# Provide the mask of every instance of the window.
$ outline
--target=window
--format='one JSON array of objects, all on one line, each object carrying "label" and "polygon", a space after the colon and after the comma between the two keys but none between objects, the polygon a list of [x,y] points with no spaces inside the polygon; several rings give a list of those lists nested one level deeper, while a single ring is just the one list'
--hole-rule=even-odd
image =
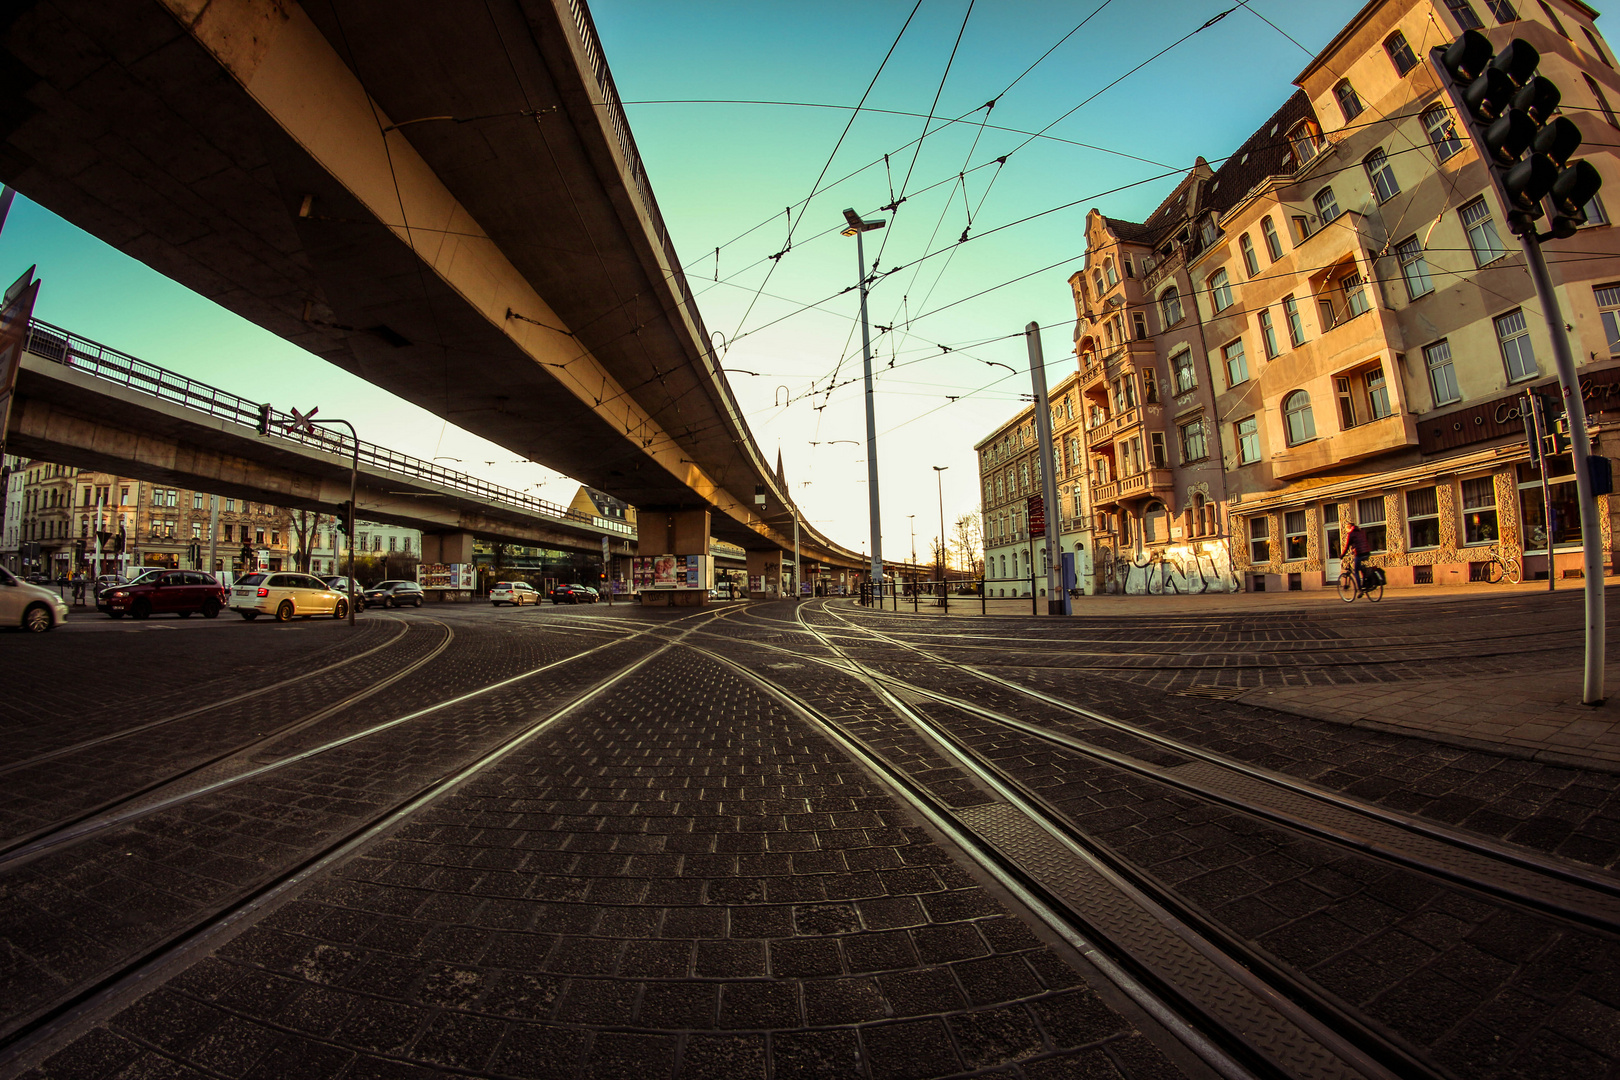
[{"label": "window", "polygon": [[1262,309],[1258,314],[1258,322],[1262,334],[1263,346],[1267,359],[1274,359],[1279,353],[1275,330],[1269,309]]},{"label": "window", "polygon": [[1385,502],[1381,495],[1357,500],[1357,522],[1365,534],[1372,551],[1383,551],[1387,549],[1385,520],[1386,520]]},{"label": "window", "polygon": [[1312,234],[1309,217],[1304,215],[1296,215],[1291,218],[1294,226],[1295,240],[1296,245],[1309,238]]},{"label": "window", "polygon": [[1301,166],[1310,161],[1320,149],[1322,143],[1320,130],[1314,120],[1307,120],[1290,129],[1289,138],[1297,163]]},{"label": "window", "polygon": [[1260,461],[1260,447],[1258,435],[1258,423],[1255,415],[1240,420],[1235,424],[1236,438],[1238,448],[1239,464],[1250,464]]},{"label": "window", "polygon": [[234,498],[226,498],[225,510],[234,512],[236,508],[236,502]]},{"label": "window", "polygon": [[280,544],[279,530],[271,530],[271,542],[272,546],[279,546]]},{"label": "window", "polygon": [[1309,395],[1304,389],[1292,392],[1284,401],[1284,413],[1288,445],[1293,446],[1312,440],[1316,437],[1312,408]]},{"label": "window", "polygon": [[1537,376],[1539,372],[1522,309],[1517,309],[1495,319],[1494,323],[1508,381],[1512,383]]},{"label": "window", "polygon": [[1367,312],[1370,308],[1361,274],[1353,272],[1342,279],[1340,284],[1344,295],[1347,318],[1353,318]]},{"label": "window", "polygon": [[1228,378],[1229,386],[1235,386],[1247,381],[1249,377],[1247,369],[1243,342],[1240,337],[1221,348]]},{"label": "window", "polygon": [[1348,80],[1341,80],[1335,88],[1334,93],[1346,123],[1351,122],[1362,113],[1364,108],[1358,96]]},{"label": "window", "polygon": [[1248,520],[1248,527],[1251,563],[1263,564],[1270,562],[1269,537],[1269,516],[1257,516]]},{"label": "window", "polygon": [[1292,347],[1298,348],[1305,340],[1302,323],[1297,303],[1294,297],[1290,295],[1284,298],[1283,305]]},{"label": "window", "polygon": [[255,543],[259,546],[264,546],[264,530],[260,529],[255,529]]},{"label": "window", "polygon": [[1147,404],[1157,404],[1159,399],[1155,368],[1143,368],[1141,374],[1144,391],[1144,399]]},{"label": "window", "polygon": [[228,542],[233,541],[234,526],[228,522],[224,526],[224,539]]},{"label": "window", "polygon": [[1393,174],[1393,170],[1384,151],[1380,148],[1371,152],[1364,160],[1364,166],[1378,200],[1381,204],[1400,192],[1400,188]]},{"label": "window", "polygon": [[1136,340],[1145,340],[1148,336],[1148,331],[1145,313],[1139,310],[1131,312],[1134,335]]},{"label": "window", "polygon": [[1612,108],[1596,82],[1590,76],[1583,74],[1583,79],[1596,100],[1608,123],[1613,127],[1620,128],[1620,120],[1616,116]]},{"label": "window", "polygon": [[1251,278],[1255,277],[1259,272],[1258,260],[1250,236],[1244,232],[1239,239],[1239,245],[1246,271],[1246,275]]},{"label": "window", "polygon": [[1392,412],[1386,380],[1381,365],[1367,370],[1363,376],[1365,390],[1371,419],[1376,420],[1388,417]]},{"label": "window", "polygon": [[1203,417],[1199,417],[1189,422],[1178,426],[1180,435],[1182,458],[1183,463],[1201,461],[1208,457],[1207,452]]},{"label": "window", "polygon": [[204,498],[202,492],[194,492],[192,506],[193,510],[199,510],[203,508]]},{"label": "window", "polygon": [[1307,550],[1306,515],[1304,509],[1286,512],[1284,518],[1284,539],[1285,561],[1297,561],[1305,559]]},{"label": "window", "polygon": [[1103,275],[1100,270],[1094,272],[1093,284],[1096,295],[1099,301],[1106,291]]},{"label": "window", "polygon": [[1336,399],[1339,411],[1339,420],[1341,429],[1346,430],[1356,426],[1357,421],[1352,392],[1352,385],[1350,377],[1336,377],[1335,382]]},{"label": "window", "polygon": [[1153,431],[1150,435],[1150,450],[1152,467],[1161,468],[1167,467],[1168,461],[1165,433]]},{"label": "window", "polygon": [[1608,219],[1600,195],[1594,194],[1593,198],[1587,203],[1583,209],[1586,220],[1582,225],[1601,225],[1608,224]]},{"label": "window", "polygon": [[194,520],[191,524],[191,535],[193,539],[201,539],[202,535],[202,523]]},{"label": "window", "polygon": [[[1557,547],[1580,544],[1581,537],[1580,511],[1572,462],[1569,454],[1554,458],[1544,458],[1550,465],[1547,495],[1552,507],[1552,543]],[[1526,551],[1547,551],[1548,531],[1546,510],[1540,483],[1541,473],[1536,467],[1526,463],[1518,466],[1522,543]]]},{"label": "window", "polygon": [[1548,4],[1543,0],[1538,0],[1539,5],[1546,16],[1549,22],[1557,31],[1562,36],[1568,38],[1569,34],[1561,22]]},{"label": "window", "polygon": [[1607,285],[1594,287],[1594,293],[1608,345],[1609,352],[1614,355],[1620,355],[1620,283],[1612,283]]},{"label": "window", "polygon": [[1232,295],[1227,271],[1223,268],[1211,276],[1208,283],[1213,310],[1217,313],[1231,306],[1232,302]]},{"label": "window", "polygon": [[1384,40],[1384,47],[1398,75],[1403,76],[1417,65],[1417,60],[1411,48],[1401,32],[1397,31]]},{"label": "window", "polygon": [[1437,489],[1431,486],[1409,491],[1405,493],[1409,550],[1438,547],[1439,543],[1439,531]]},{"label": "window", "polygon": [[1204,220],[1200,230],[1201,247],[1206,248],[1214,244],[1219,234],[1213,217]]},{"label": "window", "polygon": [[1111,287],[1119,281],[1112,258],[1105,259],[1104,269],[1108,285]]},{"label": "window", "polygon": [[1446,5],[1461,30],[1480,29],[1483,25],[1467,0],[1445,0]]},{"label": "window", "polygon": [[1463,514],[1463,528],[1464,544],[1471,545],[1489,543],[1498,539],[1498,523],[1494,484],[1490,475],[1461,481],[1461,502]]},{"label": "window", "polygon": [[397,536],[390,536],[388,539],[388,549],[391,554],[397,552]]},{"label": "window", "polygon": [[1397,245],[1396,249],[1409,297],[1414,300],[1433,291],[1433,286],[1428,273],[1422,242],[1415,235]]},{"label": "window", "polygon": [[1593,52],[1604,65],[1612,69],[1614,66],[1597,40],[1590,30],[1583,26],[1581,28],[1589,42]]},{"label": "window", "polygon": [[1176,324],[1181,320],[1183,313],[1178,289],[1172,285],[1159,297],[1163,327],[1168,328]]},{"label": "window", "polygon": [[1313,202],[1321,225],[1324,226],[1336,219],[1341,214],[1331,187],[1325,187],[1315,195]]},{"label": "window", "polygon": [[1482,196],[1463,206],[1459,211],[1477,266],[1483,266],[1503,256],[1505,251],[1491,216],[1490,209]]},{"label": "window", "polygon": [[1461,397],[1453,365],[1448,341],[1444,339],[1424,348],[1424,354],[1428,369],[1435,405],[1442,405],[1460,400]]},{"label": "window", "polygon": [[1176,395],[1188,392],[1196,387],[1196,375],[1190,349],[1184,349],[1170,358]]},{"label": "window", "polygon": [[1517,21],[1519,17],[1509,0],[1485,0],[1486,5],[1498,22],[1504,24]]},{"label": "window", "polygon": [[178,505],[178,491],[174,489],[167,489],[165,504],[168,507],[174,507]]},{"label": "window", "polygon": [[1261,226],[1262,232],[1267,248],[1270,261],[1274,262],[1280,259],[1283,254],[1278,235],[1270,216],[1262,217]]},{"label": "window", "polygon": [[131,505],[130,500],[130,489],[126,486],[120,488],[120,497],[119,506],[127,506]]},{"label": "window", "polygon": [[1445,161],[1458,152],[1462,147],[1453,118],[1445,106],[1437,104],[1421,113],[1421,119],[1439,161]]}]

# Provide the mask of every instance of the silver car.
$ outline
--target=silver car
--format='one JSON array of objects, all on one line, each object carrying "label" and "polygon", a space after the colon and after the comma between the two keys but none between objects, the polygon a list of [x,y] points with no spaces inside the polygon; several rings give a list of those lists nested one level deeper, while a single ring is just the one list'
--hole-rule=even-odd
[{"label": "silver car", "polygon": [[66,620],[70,608],[59,594],[38,586],[28,584],[0,567],[0,625],[18,626],[31,633],[45,633]]}]

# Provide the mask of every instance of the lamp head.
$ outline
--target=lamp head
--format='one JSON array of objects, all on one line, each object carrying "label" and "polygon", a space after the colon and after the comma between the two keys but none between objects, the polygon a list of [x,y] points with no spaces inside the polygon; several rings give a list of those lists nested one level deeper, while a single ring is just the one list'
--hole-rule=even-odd
[{"label": "lamp head", "polygon": [[883,219],[873,220],[864,220],[851,208],[846,208],[843,212],[848,224],[846,228],[841,231],[841,235],[852,236],[865,231],[872,231],[883,228],[886,223]]}]

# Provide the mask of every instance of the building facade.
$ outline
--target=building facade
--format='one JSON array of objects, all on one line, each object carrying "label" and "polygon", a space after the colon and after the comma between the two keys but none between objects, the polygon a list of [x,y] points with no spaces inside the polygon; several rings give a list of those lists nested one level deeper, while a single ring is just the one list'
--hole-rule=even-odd
[{"label": "building facade", "polygon": [[[1295,80],[1297,90],[1216,168],[1202,159],[1142,224],[1090,212],[1085,265],[1069,279],[1077,314],[1075,345],[1084,427],[1096,590],[1138,593],[1331,588],[1339,576],[1344,529],[1354,521],[1367,532],[1392,585],[1452,584],[1482,579],[1494,551],[1521,558],[1528,577],[1579,575],[1581,534],[1569,455],[1549,457],[1546,498],[1522,420],[1524,393],[1557,389],[1547,322],[1486,170],[1457,123],[1426,54],[1471,28],[1486,34],[1497,48],[1520,36],[1541,52],[1540,73],[1562,89],[1562,112],[1583,131],[1582,156],[1613,186],[1620,183],[1620,76],[1586,6],[1572,0],[1389,0],[1366,5]],[[1600,193],[1577,235],[1545,246],[1577,368],[1597,455],[1620,456],[1620,245]],[[1600,496],[1606,562],[1613,563],[1613,501]]]}]

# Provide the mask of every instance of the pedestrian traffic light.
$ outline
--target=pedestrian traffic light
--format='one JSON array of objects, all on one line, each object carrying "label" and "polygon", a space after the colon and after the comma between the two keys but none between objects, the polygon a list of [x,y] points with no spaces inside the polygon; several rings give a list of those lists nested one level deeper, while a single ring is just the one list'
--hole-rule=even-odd
[{"label": "pedestrian traffic light", "polygon": [[259,405],[259,415],[257,427],[258,434],[262,436],[268,436],[270,433],[272,414],[272,406],[267,403]]},{"label": "pedestrian traffic light", "polygon": [[1554,116],[1562,95],[1557,85],[1535,73],[1541,59],[1533,45],[1516,37],[1495,55],[1490,40],[1476,30],[1468,30],[1448,47],[1436,47],[1430,56],[1461,121],[1485,163],[1499,197],[1507,208],[1510,228],[1516,234],[1525,233],[1544,215],[1542,203],[1550,200],[1553,214],[1551,232],[1539,239],[1570,236],[1586,221],[1585,208],[1601,187],[1601,177],[1589,161],[1569,161],[1582,142],[1579,128],[1565,116]]}]

